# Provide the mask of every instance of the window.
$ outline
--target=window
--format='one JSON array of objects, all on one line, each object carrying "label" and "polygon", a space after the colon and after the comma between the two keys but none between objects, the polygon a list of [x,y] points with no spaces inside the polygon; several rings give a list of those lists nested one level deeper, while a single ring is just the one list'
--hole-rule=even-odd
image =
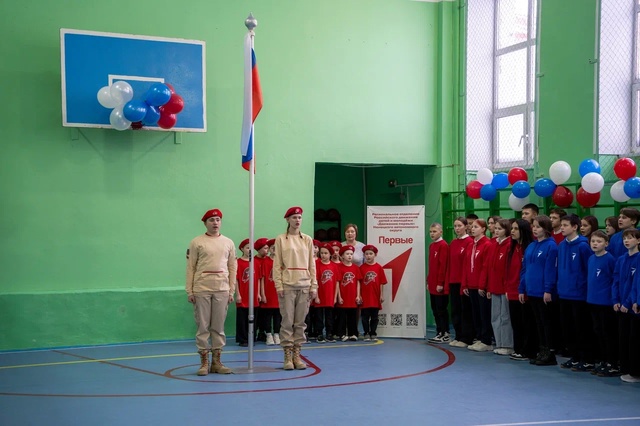
[{"label": "window", "polygon": [[537,0],[469,0],[467,18],[467,91],[466,128],[467,170],[476,170],[484,166],[493,169],[505,169],[515,166],[531,166],[533,162],[533,147],[535,139],[535,93]]},{"label": "window", "polygon": [[640,8],[638,0],[600,0],[600,21],[598,67],[598,154],[623,155],[640,153],[640,116],[639,111],[640,85],[638,43],[639,32],[638,15]]}]

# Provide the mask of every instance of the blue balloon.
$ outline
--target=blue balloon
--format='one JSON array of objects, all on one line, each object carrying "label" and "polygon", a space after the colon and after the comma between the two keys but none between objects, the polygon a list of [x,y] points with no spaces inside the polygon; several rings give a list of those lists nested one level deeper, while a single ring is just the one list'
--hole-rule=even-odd
[{"label": "blue balloon", "polygon": [[485,184],[487,185],[483,185],[480,191],[480,195],[482,199],[486,201],[490,201],[494,199],[497,195],[497,191],[495,187],[491,184]]},{"label": "blue balloon", "polygon": [[512,188],[512,192],[516,198],[524,198],[528,196],[530,194],[531,188],[528,182],[523,180],[521,180],[514,183]]},{"label": "blue balloon", "polygon": [[491,184],[492,185],[497,189],[502,189],[507,188],[509,184],[508,175],[509,174],[502,172],[504,173],[499,173],[495,174]]},{"label": "blue balloon", "polygon": [[552,180],[548,178],[543,178],[536,181],[534,185],[534,191],[538,196],[543,197],[547,197],[552,196],[556,188],[556,184]]},{"label": "blue balloon", "polygon": [[139,100],[131,100],[124,105],[123,110],[123,114],[126,119],[132,122],[138,122],[142,120],[145,116],[147,112],[148,105],[144,102]]},{"label": "blue balloon", "polygon": [[626,195],[631,198],[640,198],[640,177],[633,177],[625,181],[623,189]]},{"label": "blue balloon", "polygon": [[165,104],[170,100],[171,96],[171,91],[168,86],[162,83],[154,83],[148,90],[145,95],[145,100],[149,105],[154,106],[161,106]]},{"label": "blue balloon", "polygon": [[592,159],[586,159],[581,162],[581,163],[579,167],[579,173],[581,177],[583,177],[587,174],[593,172],[597,173],[601,173],[601,169],[599,163],[596,161]]},{"label": "blue balloon", "polygon": [[148,106],[146,114],[142,120],[143,124],[149,126],[156,125],[158,121],[160,118],[160,112],[158,108],[154,106]]}]

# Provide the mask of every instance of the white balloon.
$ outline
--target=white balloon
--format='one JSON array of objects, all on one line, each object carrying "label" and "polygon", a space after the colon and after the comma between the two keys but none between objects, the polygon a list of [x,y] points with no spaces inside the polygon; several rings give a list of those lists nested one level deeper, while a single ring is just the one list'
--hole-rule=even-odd
[{"label": "white balloon", "polygon": [[484,185],[491,184],[494,176],[492,171],[490,169],[486,168],[482,168],[478,170],[477,176],[477,180]]},{"label": "white balloon", "polygon": [[116,106],[112,111],[110,115],[110,123],[114,129],[122,131],[128,129],[131,125],[131,121],[127,120],[124,116],[122,106]]},{"label": "white balloon", "polygon": [[132,100],[134,94],[133,89],[130,84],[125,81],[117,81],[110,86],[110,93],[111,97],[117,105],[123,105]]},{"label": "white balloon", "polygon": [[585,175],[582,179],[581,183],[584,190],[589,193],[594,194],[599,193],[603,189],[604,185],[604,178],[598,173],[594,172],[590,172]]},{"label": "white balloon", "polygon": [[550,166],[549,173],[550,179],[557,185],[561,185],[568,181],[571,175],[571,167],[567,162],[563,161],[556,161]]},{"label": "white balloon", "polygon": [[516,197],[513,193],[509,195],[508,203],[509,201],[509,206],[515,211],[521,211],[524,206],[530,202],[529,200],[529,196],[528,196],[524,198],[520,198]]},{"label": "white balloon", "polygon": [[630,200],[630,196],[629,198],[624,191],[624,187],[625,181],[623,180],[619,180],[612,185],[610,189],[610,194],[613,199],[618,202],[625,202]]},{"label": "white balloon", "polygon": [[110,91],[110,87],[108,86],[103,86],[97,93],[97,98],[99,103],[104,107],[109,109],[113,108],[117,105],[116,103],[111,96]]}]

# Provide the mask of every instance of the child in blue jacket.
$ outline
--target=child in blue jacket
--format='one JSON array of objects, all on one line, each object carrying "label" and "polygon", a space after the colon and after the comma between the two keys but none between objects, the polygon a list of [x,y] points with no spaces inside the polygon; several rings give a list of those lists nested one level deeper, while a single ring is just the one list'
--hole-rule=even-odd
[{"label": "child in blue jacket", "polygon": [[558,281],[557,286],[560,308],[563,337],[570,359],[560,365],[564,368],[569,368],[573,371],[592,371],[595,367],[595,353],[593,330],[590,313],[587,304],[587,281],[588,261],[593,253],[589,246],[587,238],[578,234],[581,222],[580,218],[574,214],[564,215],[560,220],[561,224],[560,228],[564,239],[558,246]]},{"label": "child in blue jacket", "polygon": [[555,241],[552,237],[553,230],[549,216],[541,215],[534,217],[532,231],[536,240],[528,246],[526,250],[520,275],[519,298],[520,302],[524,303],[527,296],[534,313],[539,340],[539,352],[535,360],[531,359],[530,363],[540,366],[551,365],[557,365],[556,359],[550,348],[552,339],[551,320],[551,305],[556,294],[557,280],[557,266],[558,250]]},{"label": "child in blue jacket", "polygon": [[608,234],[598,229],[591,234],[590,243],[594,255],[589,258],[588,265],[588,279],[587,300],[591,313],[594,331],[598,345],[599,353],[597,357],[601,362],[592,373],[602,377],[611,377],[619,375],[618,360],[618,328],[617,319],[613,310],[612,292],[613,276],[616,260],[607,250],[609,238]]}]

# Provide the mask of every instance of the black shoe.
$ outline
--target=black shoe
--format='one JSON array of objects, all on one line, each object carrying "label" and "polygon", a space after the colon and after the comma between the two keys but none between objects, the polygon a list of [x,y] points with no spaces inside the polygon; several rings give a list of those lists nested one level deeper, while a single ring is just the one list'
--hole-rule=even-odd
[{"label": "black shoe", "polygon": [[326,341],[323,335],[319,335],[316,340],[317,340],[317,343],[325,343]]},{"label": "black shoe", "polygon": [[509,357],[510,359],[518,361],[525,361],[529,359],[525,356],[521,354],[517,353],[512,353]]},{"label": "black shoe", "polygon": [[555,355],[547,349],[547,350],[543,351],[541,356],[539,360],[538,358],[535,363],[536,366],[548,366],[557,365],[557,361]]},{"label": "black shoe", "polygon": [[575,372],[589,372],[594,370],[595,366],[591,363],[582,362],[577,365],[578,366],[572,367],[572,369],[571,370]]},{"label": "black shoe", "polygon": [[576,367],[580,364],[579,362],[574,360],[574,358],[570,358],[570,359],[560,364],[560,367],[563,368],[568,369],[572,369]]}]

